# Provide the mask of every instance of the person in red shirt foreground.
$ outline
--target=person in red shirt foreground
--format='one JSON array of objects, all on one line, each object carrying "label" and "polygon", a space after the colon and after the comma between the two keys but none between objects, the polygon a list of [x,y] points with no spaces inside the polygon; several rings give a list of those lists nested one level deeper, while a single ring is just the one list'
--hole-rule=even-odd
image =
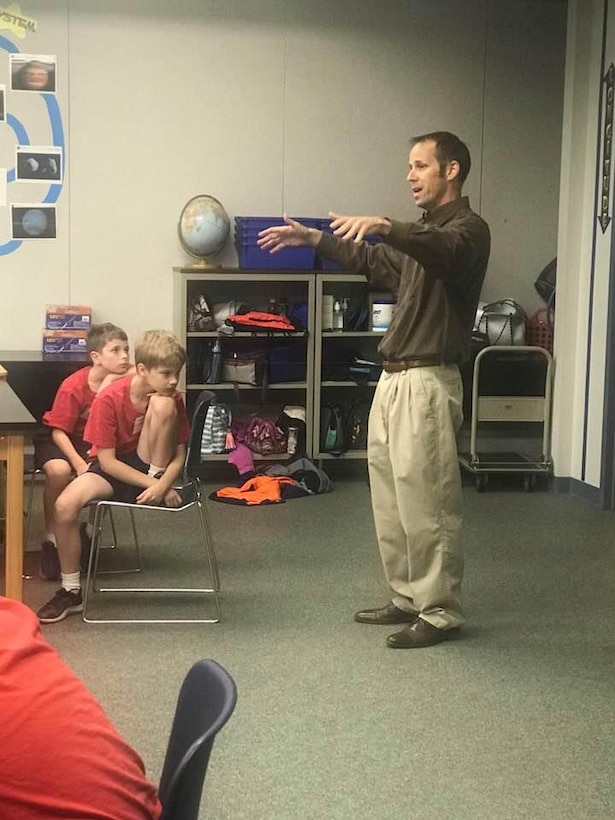
[{"label": "person in red shirt foreground", "polygon": [[70,483],[57,500],[55,514],[62,585],[53,598],[37,612],[41,623],[54,623],[83,610],[79,568],[80,548],[78,521],[82,507],[93,499],[113,499],[130,503],[177,506],[182,504],[181,495],[172,487],[182,473],[189,434],[189,424],[182,396],[176,389],[181,371],[186,361],[186,352],[175,336],[163,330],[149,330],[139,338],[135,346],[135,373],[117,381],[98,394],[93,403],[83,436],[92,446],[90,453],[93,459],[87,470]]},{"label": "person in red shirt foreground", "polygon": [[119,734],[99,704],[85,686],[41,635],[39,625],[32,611],[22,603],[0,597],[0,770],[0,804],[2,817],[23,820],[66,820],[70,818],[95,818],[99,820],[158,820],[162,811],[155,786],[148,781],[140,757]]},{"label": "person in red shirt foreground", "polygon": [[[41,546],[40,575],[49,580],[59,580],[60,568],[56,544],[54,513],[56,500],[75,475],[79,475],[88,469],[88,455],[89,445],[83,439],[83,433],[91,406],[97,393],[113,381],[127,374],[130,369],[128,338],[124,330],[111,323],[101,323],[93,326],[87,334],[87,351],[92,363],[69,375],[61,384],[56,393],[51,409],[44,414],[43,423],[50,429],[34,438],[34,461],[36,469],[42,469],[45,475],[43,502],[46,534]],[[87,541],[87,534],[83,533],[83,540]]]}]

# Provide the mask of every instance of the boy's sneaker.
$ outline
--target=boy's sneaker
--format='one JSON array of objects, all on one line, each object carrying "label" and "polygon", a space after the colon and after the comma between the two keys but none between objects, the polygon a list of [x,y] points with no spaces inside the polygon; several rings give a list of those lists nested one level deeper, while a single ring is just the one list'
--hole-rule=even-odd
[{"label": "boy's sneaker", "polygon": [[41,623],[54,623],[63,620],[67,615],[79,613],[83,610],[83,603],[81,590],[68,591],[61,587],[52,599],[37,611],[37,617]]},{"label": "boy's sneaker", "polygon": [[60,580],[60,575],[61,571],[60,566],[58,551],[54,543],[47,540],[42,542],[41,547],[41,555],[39,569],[40,577],[46,580],[56,581]]},{"label": "boy's sneaker", "polygon": [[80,570],[83,572],[87,572],[91,547],[91,536],[88,535],[86,522],[80,524],[79,530],[81,547],[80,560]]}]

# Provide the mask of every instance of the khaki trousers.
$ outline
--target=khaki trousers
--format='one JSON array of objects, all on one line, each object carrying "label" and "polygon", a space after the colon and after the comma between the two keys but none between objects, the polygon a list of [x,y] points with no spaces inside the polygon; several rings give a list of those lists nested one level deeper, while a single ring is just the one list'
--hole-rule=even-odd
[{"label": "khaki trousers", "polygon": [[454,364],[428,367],[418,367],[395,373],[383,372],[377,385],[369,417],[368,460],[373,511],[378,542],[386,578],[392,590],[394,604],[405,611],[418,611],[424,619],[436,627],[446,629],[463,624],[461,585],[463,570],[461,496],[461,481],[456,442],[456,434],[462,422],[462,384],[458,368]]}]

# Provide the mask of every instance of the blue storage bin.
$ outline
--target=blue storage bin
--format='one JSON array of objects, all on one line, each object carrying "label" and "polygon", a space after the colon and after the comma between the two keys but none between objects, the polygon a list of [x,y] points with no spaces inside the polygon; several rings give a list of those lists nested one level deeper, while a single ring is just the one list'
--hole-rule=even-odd
[{"label": "blue storage bin", "polygon": [[239,267],[245,269],[284,269],[313,270],[315,262],[315,252],[313,247],[286,248],[274,254],[262,249],[254,242],[247,241],[236,243],[239,263]]},{"label": "blue storage bin", "polygon": [[[258,232],[268,227],[273,226],[284,225],[283,217],[279,216],[236,216],[234,219],[235,223],[236,233],[242,233],[246,232],[251,233]],[[320,227],[323,218],[311,217],[295,217],[291,217],[302,223],[307,227]]]},{"label": "blue storage bin", "polygon": [[[315,265],[315,250],[311,247],[286,248],[274,254],[260,248],[257,244],[258,235],[261,230],[271,226],[284,225],[283,217],[263,217],[237,216],[235,220],[235,245],[237,250],[240,268],[247,269],[282,269],[313,270]],[[298,217],[297,220],[308,227],[318,227],[320,220],[314,217]]]}]

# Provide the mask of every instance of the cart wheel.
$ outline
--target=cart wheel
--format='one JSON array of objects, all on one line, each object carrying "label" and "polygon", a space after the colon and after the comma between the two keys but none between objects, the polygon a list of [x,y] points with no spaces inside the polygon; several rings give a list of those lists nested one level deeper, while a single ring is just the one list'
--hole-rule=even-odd
[{"label": "cart wheel", "polygon": [[487,489],[488,479],[487,475],[477,475],[475,483],[476,483],[476,488],[477,492],[482,493]]},{"label": "cart wheel", "polygon": [[525,492],[533,492],[535,485],[535,477],[527,474],[524,478],[524,488]]}]

